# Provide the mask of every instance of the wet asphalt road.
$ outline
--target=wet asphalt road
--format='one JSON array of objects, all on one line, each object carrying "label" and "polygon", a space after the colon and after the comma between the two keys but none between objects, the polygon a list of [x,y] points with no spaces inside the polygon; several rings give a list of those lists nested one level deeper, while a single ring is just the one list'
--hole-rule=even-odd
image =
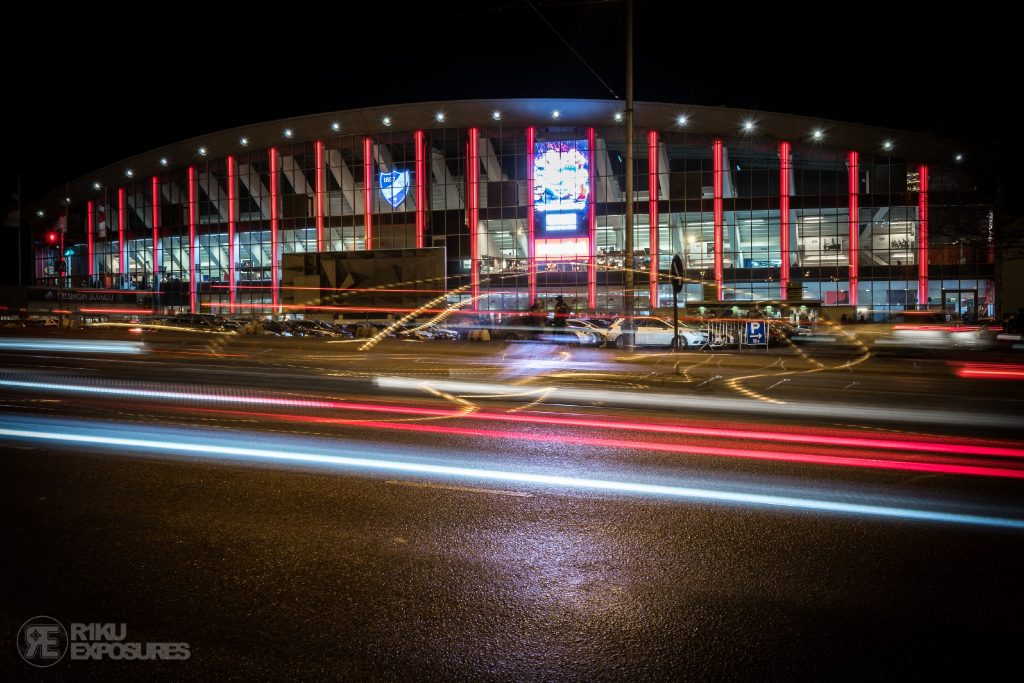
[{"label": "wet asphalt road", "polygon": [[[1024,606],[1024,534],[1019,531],[679,500],[575,488],[347,471],[335,468],[209,461],[158,454],[151,457],[17,439],[0,443],[4,568],[0,632],[11,644],[0,652],[4,680],[125,677],[258,679],[613,680],[924,677],[1015,680]],[[420,434],[341,425],[320,439],[393,454],[419,449],[428,457],[610,476],[614,473],[790,491],[820,489],[895,503],[913,497],[1024,515],[1018,482],[759,462],[722,462],[634,448],[598,448],[559,443],[557,435],[579,432],[531,427],[525,430],[551,439],[531,441],[458,434]],[[130,641],[188,642],[192,657],[186,662],[65,661],[40,673],[18,660],[13,637],[22,622],[38,613],[69,622],[124,622]],[[271,437],[299,439],[302,427],[266,422],[239,424],[234,418],[175,414],[166,406],[4,392],[4,414],[172,424],[233,435],[245,428],[256,445]],[[112,364],[120,377],[180,382],[195,375],[166,367],[73,359],[5,358],[4,367],[19,373],[54,372],[109,378]],[[257,379],[273,364],[297,364],[296,355],[258,368],[232,366],[252,359],[196,359],[188,365],[216,363],[223,384],[281,386],[280,380]],[[324,367],[295,379],[293,389],[319,387]],[[1000,398],[971,384],[963,393],[999,406]],[[613,381],[623,386],[643,376],[631,369]],[[1015,407],[1015,388],[1002,399]]]},{"label": "wet asphalt road", "polygon": [[[190,643],[189,662],[62,662],[66,675],[99,679],[111,675],[252,678],[582,680],[821,677],[863,680],[900,671],[964,675],[997,674],[1016,660],[1022,629],[1024,550],[1020,533],[713,506],[567,491],[480,486],[481,491],[423,487],[416,481],[299,471],[13,449],[5,451],[3,484],[4,547],[16,549],[6,560],[3,630],[10,638],[24,619],[39,613],[70,621],[125,622],[132,640]],[[27,673],[11,648],[4,648],[4,675]]]}]

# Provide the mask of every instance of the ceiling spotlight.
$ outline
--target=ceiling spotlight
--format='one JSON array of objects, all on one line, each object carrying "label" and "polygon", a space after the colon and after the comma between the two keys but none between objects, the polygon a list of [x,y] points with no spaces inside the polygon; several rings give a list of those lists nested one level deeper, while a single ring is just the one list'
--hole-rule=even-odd
[{"label": "ceiling spotlight", "polygon": [[40,209],[36,213],[38,217],[43,217],[44,215],[44,211]]},{"label": "ceiling spotlight", "polygon": [[677,125],[682,126],[683,126],[687,125],[688,121],[688,117],[685,115],[682,115],[678,116],[676,121]]},{"label": "ceiling spotlight", "polygon": [[446,117],[444,113],[442,112],[438,112],[435,117],[438,122],[444,122]]},{"label": "ceiling spotlight", "polygon": [[134,177],[134,171],[130,169],[127,169],[125,173],[126,176],[130,178]]},{"label": "ceiling spotlight", "polygon": [[96,181],[97,182],[93,182],[92,186],[94,190],[99,190],[103,187],[102,186],[100,182]]},{"label": "ceiling spotlight", "polygon": [[382,124],[386,127],[390,127],[392,123],[392,119],[388,116],[384,116],[382,119]]},{"label": "ceiling spotlight", "polygon": [[207,149],[205,146],[201,146],[198,150],[198,153],[202,156],[206,156],[207,154]]},{"label": "ceiling spotlight", "polygon": [[500,111],[495,110],[492,114],[492,118],[497,121],[501,120],[502,114]]},{"label": "ceiling spotlight", "polygon": [[240,140],[240,144],[243,146],[247,146],[249,144],[249,140],[248,138],[243,136]]},{"label": "ceiling spotlight", "polygon": [[954,158],[957,163],[961,163],[964,159],[964,155],[960,153],[957,153]]},{"label": "ceiling spotlight", "polygon": [[613,117],[616,122],[621,122],[623,119],[623,113],[621,112],[615,112],[614,116]]},{"label": "ceiling spotlight", "polygon": [[815,129],[812,134],[813,139],[817,141],[817,140],[821,140],[823,137],[823,131],[820,129]]},{"label": "ceiling spotlight", "polygon": [[882,146],[884,150],[889,151],[893,149],[893,144],[892,142],[887,140],[888,141],[884,141]]},{"label": "ceiling spotlight", "polygon": [[555,109],[552,113],[552,118],[556,119],[560,118],[560,111]]},{"label": "ceiling spotlight", "polygon": [[341,124],[336,121],[331,123],[331,129],[335,132],[339,132],[341,128]]},{"label": "ceiling spotlight", "polygon": [[284,131],[284,136],[289,139],[293,138],[294,134],[294,131],[290,128],[286,128]]},{"label": "ceiling spotlight", "polygon": [[165,157],[164,157],[160,159],[160,164],[165,167],[169,165],[169,160]]}]

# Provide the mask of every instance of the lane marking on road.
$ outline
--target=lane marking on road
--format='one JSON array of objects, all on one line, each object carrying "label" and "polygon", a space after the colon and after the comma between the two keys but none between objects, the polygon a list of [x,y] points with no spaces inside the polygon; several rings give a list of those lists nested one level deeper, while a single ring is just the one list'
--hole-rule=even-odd
[{"label": "lane marking on road", "polygon": [[508,413],[513,413],[533,407],[540,404],[545,401],[550,394],[554,392],[554,388],[549,388],[542,393],[537,399],[521,406],[507,410]]},{"label": "lane marking on road", "polygon": [[490,494],[528,498],[533,496],[532,494],[520,492],[496,489],[469,487],[454,485],[446,485],[420,482],[416,482],[397,480],[385,480],[386,484],[396,485],[417,488],[447,490],[464,492]]},{"label": "lane marking on road", "polygon": [[435,389],[427,385],[423,385],[424,390],[437,397],[442,398],[458,405],[463,413],[473,412],[479,409],[477,405],[461,397],[450,394],[446,392]]},{"label": "lane marking on road", "polygon": [[852,373],[852,366],[861,364],[871,359],[872,354],[869,348],[854,336],[824,320],[826,325],[837,328],[840,334],[844,335],[855,342],[861,350],[861,355],[855,359],[849,360],[845,363],[829,367],[811,357],[787,338],[786,343],[802,358],[817,366],[811,369],[786,371],[784,360],[781,364],[783,372],[768,374],[764,373],[732,378],[726,381],[726,386],[751,399],[782,405],[788,402],[769,398],[742,385],[745,380],[757,379],[765,377],[779,377],[785,375],[808,375],[825,371],[844,369]]}]

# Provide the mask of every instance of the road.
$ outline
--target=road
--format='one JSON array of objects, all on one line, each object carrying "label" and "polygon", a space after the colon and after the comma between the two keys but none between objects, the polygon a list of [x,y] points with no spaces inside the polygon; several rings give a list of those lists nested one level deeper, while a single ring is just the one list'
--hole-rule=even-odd
[{"label": "road", "polygon": [[[497,680],[723,678],[1009,677],[1023,628],[1024,512],[1020,382],[956,376],[962,367],[1006,366],[1006,358],[932,353],[878,356],[856,346],[714,354],[572,349],[534,345],[382,342],[363,352],[354,344],[173,335],[147,336],[140,346],[55,349],[56,334],[29,348],[24,334],[1,339],[22,347],[0,346],[0,444],[5,566],[2,630],[12,641],[25,619],[43,613],[64,622],[124,622],[131,642],[188,642],[189,661],[62,661],[44,673],[90,679],[129,675],[168,677]],[[5,679],[38,676],[9,646],[0,657]],[[119,333],[86,339],[80,333],[69,341],[98,344],[139,338]]]}]

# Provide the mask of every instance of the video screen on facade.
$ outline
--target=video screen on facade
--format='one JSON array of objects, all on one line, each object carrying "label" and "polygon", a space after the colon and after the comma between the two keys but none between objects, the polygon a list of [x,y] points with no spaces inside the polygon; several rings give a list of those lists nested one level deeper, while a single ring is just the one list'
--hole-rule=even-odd
[{"label": "video screen on facade", "polygon": [[590,193],[589,152],[587,140],[571,140],[567,141],[545,141],[536,143],[533,157],[534,201],[534,210],[545,215],[544,224],[547,231],[575,231],[587,208]]}]

